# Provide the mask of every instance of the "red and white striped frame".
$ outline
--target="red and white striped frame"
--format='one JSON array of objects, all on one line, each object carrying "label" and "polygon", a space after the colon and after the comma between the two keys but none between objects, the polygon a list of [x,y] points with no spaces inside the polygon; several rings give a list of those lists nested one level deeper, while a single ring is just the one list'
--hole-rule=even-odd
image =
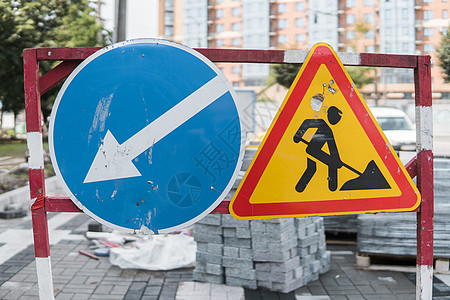
[{"label": "red and white striped frame", "polygon": [[[46,212],[81,212],[68,197],[45,197],[45,190],[41,121],[40,96],[69,75],[72,70],[83,60],[101,48],[38,48],[24,50],[24,79],[29,157],[30,190],[35,250],[40,299],[54,299]],[[434,212],[433,175],[432,126],[431,69],[430,56],[380,54],[368,53],[337,53],[343,64],[350,66],[361,66],[407,68],[414,69],[417,137],[417,156],[405,166],[411,177],[417,176],[417,184],[422,197],[422,202],[417,212],[417,268],[416,299],[432,300],[433,250],[433,218]],[[208,49],[195,49],[214,62],[245,63],[303,63],[308,53],[307,51],[287,50]],[[63,61],[59,65],[46,74],[39,78],[39,60]],[[212,213],[229,213],[228,208],[229,200],[224,200]]]}]

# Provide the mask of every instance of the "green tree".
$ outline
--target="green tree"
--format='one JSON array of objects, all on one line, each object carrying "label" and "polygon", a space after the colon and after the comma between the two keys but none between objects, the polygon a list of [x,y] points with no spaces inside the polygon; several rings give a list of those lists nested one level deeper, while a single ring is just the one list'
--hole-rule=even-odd
[{"label": "green tree", "polygon": [[[3,106],[3,111],[9,111],[17,115],[24,107],[23,76],[23,50],[27,48],[41,47],[74,46],[105,46],[108,35],[97,20],[96,12],[89,4],[89,0],[0,0],[0,38],[2,42],[0,48],[0,96]],[[42,98],[44,119],[48,116],[51,108],[51,104],[56,95],[54,90]],[[40,63],[41,73],[45,73],[53,66],[49,63]]]},{"label": "green tree", "polygon": [[444,78],[446,82],[450,82],[450,25],[449,27],[446,34],[442,36],[441,41],[440,47],[437,49],[439,61],[439,65],[443,70],[444,74]]},{"label": "green tree", "polygon": [[284,87],[288,88],[289,89],[297,74],[301,66],[300,64],[273,64],[275,65],[271,65],[270,76],[268,82],[270,84],[277,83]]},{"label": "green tree", "polygon": [[351,67],[346,67],[346,69],[348,73],[352,79],[358,89],[360,89],[367,84],[373,83],[374,81],[374,76],[373,76],[369,74],[372,69],[373,71],[373,68],[367,67],[353,67],[349,66]]}]

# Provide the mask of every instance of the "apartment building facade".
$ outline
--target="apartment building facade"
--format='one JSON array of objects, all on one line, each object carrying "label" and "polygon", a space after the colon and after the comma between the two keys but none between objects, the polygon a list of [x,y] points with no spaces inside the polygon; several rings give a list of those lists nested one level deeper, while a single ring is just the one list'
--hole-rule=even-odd
[{"label": "apartment building facade", "polygon": [[[307,50],[316,42],[326,42],[339,52],[370,52],[398,54],[422,54],[431,55],[433,63],[432,67],[433,99],[450,99],[450,85],[443,81],[442,71],[439,66],[436,50],[443,34],[448,34],[450,2],[447,0],[222,0],[160,0],[160,3],[170,1],[172,5],[160,4],[159,7],[171,7],[171,17],[164,21],[172,20],[172,30],[164,32],[163,36],[183,43],[192,47],[266,49],[294,49]],[[360,90],[368,97],[389,98],[414,98],[413,70],[383,68],[376,71],[376,84],[369,84]],[[235,87],[256,86],[264,86],[270,71],[269,64],[221,64],[219,66]],[[166,10],[161,15],[168,15]]]}]

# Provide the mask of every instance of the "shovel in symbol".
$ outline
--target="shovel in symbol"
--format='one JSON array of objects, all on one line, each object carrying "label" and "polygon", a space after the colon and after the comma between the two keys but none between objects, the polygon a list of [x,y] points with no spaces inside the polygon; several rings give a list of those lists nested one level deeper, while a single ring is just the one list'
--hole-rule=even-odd
[{"label": "shovel in symbol", "polygon": [[[362,173],[347,164],[343,162],[342,163],[344,167],[358,175],[358,177],[349,180],[343,184],[340,190],[359,190],[382,189],[391,189],[389,184],[376,164],[374,160],[371,160],[365,169]],[[302,138],[299,140],[308,145],[310,144],[307,141]]]}]

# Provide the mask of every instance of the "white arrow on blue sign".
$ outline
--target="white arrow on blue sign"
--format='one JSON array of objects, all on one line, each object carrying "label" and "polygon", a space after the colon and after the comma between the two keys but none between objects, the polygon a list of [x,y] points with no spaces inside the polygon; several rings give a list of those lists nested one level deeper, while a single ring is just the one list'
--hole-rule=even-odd
[{"label": "white arrow on blue sign", "polygon": [[53,166],[57,175],[73,202],[87,214],[107,226],[129,232],[146,232],[163,233],[175,231],[194,223],[212,211],[227,195],[240,169],[244,146],[244,131],[241,125],[234,89],[215,65],[199,53],[185,46],[168,41],[153,39],[139,39],[116,44],[100,50],[81,63],[68,78],[59,93],[52,110],[49,134],[49,144]]}]

